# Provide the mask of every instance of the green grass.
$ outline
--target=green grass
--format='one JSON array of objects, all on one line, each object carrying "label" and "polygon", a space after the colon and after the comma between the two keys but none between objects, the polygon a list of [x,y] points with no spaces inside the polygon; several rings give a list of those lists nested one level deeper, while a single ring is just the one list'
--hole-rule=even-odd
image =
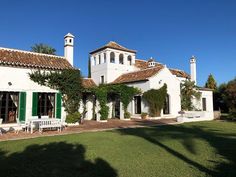
[{"label": "green grass", "polygon": [[13,177],[11,176],[22,177],[34,177],[55,177],[87,177],[98,176],[113,177],[117,176],[126,177],[180,177],[217,176],[221,177],[225,176],[232,177],[236,176],[236,122],[208,122],[188,123],[180,125],[130,129],[102,132],[85,133],[51,137],[45,137],[26,140],[9,141],[0,143],[0,176]]}]

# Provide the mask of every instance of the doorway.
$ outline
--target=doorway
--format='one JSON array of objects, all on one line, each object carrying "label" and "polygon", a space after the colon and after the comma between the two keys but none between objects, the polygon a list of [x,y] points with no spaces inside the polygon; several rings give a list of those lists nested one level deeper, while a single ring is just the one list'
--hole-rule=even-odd
[{"label": "doorway", "polygon": [[170,99],[168,93],[167,96],[166,96],[164,105],[163,112],[165,114],[170,114]]},{"label": "doorway", "polygon": [[135,114],[141,114],[141,96],[134,96],[134,102],[135,110]]}]

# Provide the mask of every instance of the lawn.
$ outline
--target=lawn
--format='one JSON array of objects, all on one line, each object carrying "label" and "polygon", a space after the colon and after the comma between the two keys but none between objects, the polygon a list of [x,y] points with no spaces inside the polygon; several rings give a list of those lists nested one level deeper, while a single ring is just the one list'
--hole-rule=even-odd
[{"label": "lawn", "polygon": [[25,140],[9,141],[0,143],[0,176],[13,177],[34,177],[91,177],[95,176],[114,177],[118,176],[125,177],[191,177],[206,176],[221,177],[225,176],[232,177],[236,177],[236,123],[232,122],[221,122],[213,121],[209,122],[188,123],[180,125],[173,125],[154,127],[116,130],[115,131],[97,132],[38,138]]}]

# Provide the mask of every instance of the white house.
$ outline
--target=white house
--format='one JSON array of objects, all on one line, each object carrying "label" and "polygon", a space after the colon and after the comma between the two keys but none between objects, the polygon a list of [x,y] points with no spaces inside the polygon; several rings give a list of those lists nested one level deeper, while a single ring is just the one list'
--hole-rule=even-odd
[{"label": "white house", "polygon": [[[176,69],[172,69],[167,67],[167,66],[157,62],[152,58],[148,60],[141,60],[136,58],[136,51],[134,50],[128,49],[120,45],[115,42],[111,41],[106,45],[91,52],[90,51],[91,71],[91,77],[96,84],[108,83],[117,84],[126,84],[130,86],[136,87],[140,89],[144,92],[151,89],[157,89],[163,86],[163,84],[167,84],[167,89],[168,95],[166,99],[165,107],[162,111],[161,116],[163,118],[171,118],[179,116],[179,111],[181,110],[180,83],[186,79],[190,79],[196,83],[196,74],[197,76],[196,67],[196,60],[193,56],[190,60],[190,69],[191,75],[189,76],[186,72]],[[211,90],[199,87],[198,89],[202,94],[200,101],[193,100],[194,104],[197,109],[202,111],[201,116],[205,119],[213,119],[213,98]],[[142,112],[148,112],[148,107],[144,100],[142,99],[142,95],[137,95],[130,104],[128,110],[132,115],[134,117],[139,117]],[[123,113],[118,101],[115,106],[117,109],[116,113],[119,118],[123,119]],[[111,107],[111,104],[108,105]]]},{"label": "white house", "polygon": [[[47,71],[59,71],[63,69],[73,69],[73,54],[74,36],[69,33],[64,37],[64,56],[58,56],[6,48],[0,48],[0,116],[3,120],[3,124],[7,127],[12,127],[17,126],[16,119],[18,118],[23,121],[35,116],[46,116],[66,119],[66,113],[62,105],[61,94],[56,90],[38,84],[30,80],[28,73],[39,69]],[[102,83],[108,83],[117,84],[121,83],[140,88],[143,92],[153,88],[158,89],[165,83],[167,84],[168,94],[166,101],[165,107],[162,111],[161,117],[170,118],[179,116],[178,112],[181,110],[180,89],[180,83],[184,80],[190,77],[186,72],[175,69],[171,69],[164,65],[155,61],[154,59],[147,60],[141,60],[136,58],[136,51],[128,49],[114,42],[110,42],[106,45],[90,53],[91,69],[91,78],[84,78],[82,83],[84,87],[90,87],[98,85]],[[201,102],[195,100],[195,104],[200,111],[201,109],[208,119],[213,119],[213,108],[212,91],[200,87],[199,90],[202,94]],[[148,107],[142,98],[142,95],[136,95],[128,107],[128,111],[132,114],[132,117],[140,117],[141,112],[148,112]],[[90,95],[84,102],[87,111],[84,119],[91,120],[94,114],[93,109],[95,113],[99,121],[99,103],[94,102],[94,97]],[[123,119],[123,112],[121,104],[118,99],[107,104],[110,108],[109,118],[114,116]],[[191,58],[191,80],[196,81],[196,63],[195,58]],[[115,115],[112,115],[112,110],[115,111]],[[83,110],[81,105],[80,111]],[[94,104],[96,104],[94,110]]]},{"label": "white house", "polygon": [[26,120],[34,116],[46,116],[60,118],[65,117],[65,113],[62,105],[61,94],[56,90],[51,89],[47,87],[39,85],[31,80],[30,79],[28,74],[34,71],[39,69],[47,71],[59,71],[63,69],[73,68],[73,35],[68,33],[65,37],[65,46],[64,44],[65,52],[65,56],[57,56],[37,53],[13,49],[5,48],[0,48],[0,116],[3,120],[3,126],[9,127],[13,127],[17,126],[16,119],[18,118],[22,121]]}]

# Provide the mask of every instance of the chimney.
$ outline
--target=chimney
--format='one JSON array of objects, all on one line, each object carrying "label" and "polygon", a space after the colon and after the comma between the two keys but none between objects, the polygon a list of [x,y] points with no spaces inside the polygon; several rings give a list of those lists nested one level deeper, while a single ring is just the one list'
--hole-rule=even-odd
[{"label": "chimney", "polygon": [[190,67],[191,77],[191,81],[194,81],[196,86],[197,83],[196,74],[196,60],[194,56],[193,55],[190,59]]},{"label": "chimney", "polygon": [[148,67],[154,67],[156,64],[155,59],[151,57],[148,61]]},{"label": "chimney", "polygon": [[69,33],[65,35],[64,38],[64,55],[65,57],[69,62],[73,67],[73,59],[74,53],[73,55],[74,36],[70,33]]}]

